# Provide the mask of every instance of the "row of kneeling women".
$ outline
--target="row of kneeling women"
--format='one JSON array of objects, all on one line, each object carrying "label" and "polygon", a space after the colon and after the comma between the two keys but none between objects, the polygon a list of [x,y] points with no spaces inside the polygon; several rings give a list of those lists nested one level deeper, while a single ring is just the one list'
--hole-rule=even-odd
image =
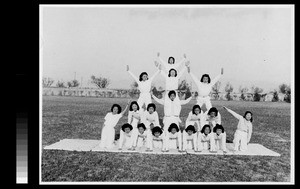
[{"label": "row of kneeling women", "polygon": [[[211,152],[215,152],[221,150],[226,153],[226,133],[223,126],[221,124],[221,116],[218,110],[214,107],[203,113],[200,106],[196,104],[189,113],[185,122],[185,127],[181,132],[179,125],[182,121],[177,117],[170,117],[164,116],[163,121],[164,125],[163,129],[159,124],[158,113],[157,115],[155,104],[151,103],[147,106],[147,110],[139,110],[136,101],[132,101],[130,105],[127,123],[123,124],[120,130],[120,137],[118,143],[118,148],[123,149],[134,150],[139,147],[146,147],[147,151],[151,151],[155,148],[159,148],[163,151],[167,151],[170,149],[178,149],[178,151],[184,151],[190,149],[196,151],[208,150]],[[245,112],[244,117],[226,107],[222,107],[239,120],[233,141],[234,145],[234,151],[246,151],[252,134],[252,113],[248,111]],[[111,112],[107,113],[104,119],[105,121],[102,129],[100,147],[103,148],[112,148],[116,145],[114,144],[116,125],[125,112],[129,104],[129,101],[125,109],[125,110],[121,112],[121,108],[118,104],[114,104],[111,109]]]}]

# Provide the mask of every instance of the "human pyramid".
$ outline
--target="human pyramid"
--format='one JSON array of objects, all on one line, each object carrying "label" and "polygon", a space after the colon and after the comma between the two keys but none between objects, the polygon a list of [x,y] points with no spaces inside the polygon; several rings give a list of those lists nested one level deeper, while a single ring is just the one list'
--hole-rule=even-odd
[{"label": "human pyramid", "polygon": [[[111,149],[117,145],[114,143],[115,133],[115,128],[119,120],[124,115],[129,105],[128,122],[122,125],[118,145],[119,150],[125,149],[134,151],[143,147],[150,152],[157,148],[163,152],[168,152],[171,148],[183,152],[188,150],[192,150],[196,152],[200,152],[204,150],[214,153],[220,150],[227,154],[226,143],[226,133],[224,128],[221,124],[221,115],[217,108],[212,107],[209,94],[214,84],[220,79],[223,74],[223,67],[221,73],[211,81],[209,74],[203,74],[200,80],[190,71],[190,63],[185,54],[180,62],[175,64],[175,57],[168,57],[168,64],[162,60],[158,52],[155,64],[158,70],[149,78],[147,72],[142,72],[138,79],[130,70],[127,64],[127,71],[138,84],[138,88],[140,92],[139,97],[137,101],[128,101],[126,108],[122,111],[120,105],[114,103],[111,108],[111,112],[107,113],[104,119],[105,120],[101,135],[100,148]],[[178,94],[178,88],[179,80],[186,69],[197,86],[198,91],[197,102],[191,109],[185,121],[184,129],[181,131],[179,124],[182,122],[180,118],[181,106],[189,103],[192,98],[192,96],[184,100],[180,100]],[[233,145],[234,143],[234,153],[238,151],[246,151],[252,134],[252,122],[253,120],[251,111],[246,111],[243,117],[227,107],[222,107],[239,120],[234,136]],[[159,73],[165,78],[165,93],[163,98],[159,99],[151,93],[151,84],[153,80]],[[156,111],[156,105],[152,102],[151,97],[158,103],[164,105],[164,110],[163,127],[159,123],[159,117]],[[183,63],[185,64],[177,75],[177,70]],[[205,105],[207,111],[203,112],[202,106]],[[162,70],[163,65],[167,72]]]}]

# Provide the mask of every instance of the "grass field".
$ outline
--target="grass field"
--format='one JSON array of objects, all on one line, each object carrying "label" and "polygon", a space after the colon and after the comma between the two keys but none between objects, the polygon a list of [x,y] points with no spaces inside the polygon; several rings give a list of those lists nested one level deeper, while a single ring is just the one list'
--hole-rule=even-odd
[{"label": "grass field", "polygon": [[[242,156],[190,155],[166,155],[101,152],[78,152],[54,150],[42,150],[41,175],[43,182],[52,181],[67,181],[71,182],[75,181],[116,182],[290,182],[290,165],[291,125],[290,121],[291,111],[291,104],[283,102],[252,102],[230,101],[212,101],[212,103],[220,112],[222,116],[222,123],[227,133],[227,142],[232,142],[234,133],[238,122],[235,118],[221,107],[226,106],[242,115],[247,109],[253,112],[253,133],[250,143],[258,143],[282,155],[280,157]],[[127,99],[113,98],[57,97],[59,96],[43,96],[42,141],[42,146],[49,145],[65,138],[88,139],[100,139],[104,116],[109,112],[112,104],[117,102],[124,110]],[[193,99],[190,103],[182,107],[181,116],[183,123],[195,102]],[[163,105],[157,105],[157,109],[161,122],[163,115]],[[127,112],[118,123],[119,127],[127,121]],[[116,131],[116,139],[118,138],[119,128]]]}]

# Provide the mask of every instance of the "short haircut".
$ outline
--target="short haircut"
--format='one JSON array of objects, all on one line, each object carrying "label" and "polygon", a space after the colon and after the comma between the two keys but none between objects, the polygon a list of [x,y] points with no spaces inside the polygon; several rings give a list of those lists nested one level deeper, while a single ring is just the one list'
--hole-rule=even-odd
[{"label": "short haircut", "polygon": [[117,104],[113,104],[111,108],[111,112],[113,112],[114,107],[117,107],[118,109],[118,114],[120,114],[122,110],[121,106]]},{"label": "short haircut", "polygon": [[211,129],[210,125],[207,124],[203,126],[201,130],[201,133],[204,133],[205,128],[207,128],[208,126],[209,130],[209,133],[211,133]]},{"label": "short haircut", "polygon": [[172,91],[169,91],[168,95],[169,99],[172,93],[173,94],[176,96],[176,92],[174,90],[170,90]]},{"label": "short haircut", "polygon": [[200,114],[201,112],[201,107],[197,104],[193,106],[192,110],[192,114],[195,114],[195,110],[196,108],[200,109]]},{"label": "short haircut", "polygon": [[192,133],[196,133],[195,127],[192,125],[190,125],[186,127],[185,130],[187,132],[190,130],[194,132]]},{"label": "short haircut", "polygon": [[208,112],[208,115],[210,115],[210,113],[215,112],[216,116],[218,115],[218,111],[217,108],[213,107],[211,107]]},{"label": "short haircut", "polygon": [[139,123],[137,126],[137,128],[138,128],[142,127],[145,131],[146,129],[146,128],[144,124],[145,123]]},{"label": "short haircut", "polygon": [[128,123],[126,123],[122,125],[121,129],[125,132],[125,128],[129,128],[131,131],[133,129],[132,125]]},{"label": "short haircut", "polygon": [[178,131],[179,133],[179,129],[176,123],[171,123],[168,129],[168,132],[171,132],[172,129],[175,128],[177,133]]},{"label": "short haircut", "polygon": [[149,108],[152,107],[153,107],[154,111],[156,111],[156,105],[153,103],[149,103],[147,107],[147,111],[149,111]]},{"label": "short haircut", "polygon": [[216,124],[216,125],[213,129],[213,131],[215,134],[217,129],[221,129],[223,134],[224,132],[224,127],[222,125],[218,124]]},{"label": "short haircut", "polygon": [[142,72],[139,77],[139,81],[140,81],[144,80],[142,79],[143,75],[147,75],[148,76],[147,72]]},{"label": "short haircut", "polygon": [[129,107],[129,111],[133,111],[132,105],[136,104],[137,106],[137,110],[139,110],[139,106],[137,102],[138,101],[132,101]]},{"label": "short haircut", "polygon": [[175,62],[175,58],[173,57],[169,57],[168,60],[168,64],[170,61],[170,59],[173,59],[173,65]]},{"label": "short haircut", "polygon": [[162,130],[159,126],[154,126],[156,127],[153,127],[152,131],[152,135],[154,135],[154,133],[159,132],[161,135],[163,131]]},{"label": "short haircut", "polygon": [[173,69],[175,72],[175,77],[177,77],[177,70],[172,68],[172,69],[169,70],[168,78],[169,77],[172,75],[170,74]]},{"label": "short haircut", "polygon": [[246,116],[249,112],[251,115],[250,123],[251,122],[253,121],[253,116],[252,112],[248,111],[246,111],[243,117],[246,118]]},{"label": "short haircut", "polygon": [[208,77],[208,82],[209,84],[211,80],[209,75],[207,74],[203,74],[200,80],[200,82],[203,82],[204,77]]}]

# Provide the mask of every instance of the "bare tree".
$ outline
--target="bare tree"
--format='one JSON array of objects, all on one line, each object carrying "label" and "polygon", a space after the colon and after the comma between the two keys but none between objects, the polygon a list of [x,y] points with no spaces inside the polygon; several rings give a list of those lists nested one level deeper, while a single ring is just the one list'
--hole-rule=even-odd
[{"label": "bare tree", "polygon": [[57,87],[64,88],[66,87],[64,82],[60,81],[58,81],[56,85]]},{"label": "bare tree", "polygon": [[42,80],[43,84],[43,87],[50,87],[54,82],[54,80],[48,77],[43,77],[43,82]]},{"label": "bare tree", "polygon": [[79,82],[75,79],[74,80],[67,82],[67,86],[70,87],[78,87],[79,86]]},{"label": "bare tree", "polygon": [[245,100],[246,99],[245,95],[248,91],[249,89],[246,87],[239,86],[241,87],[239,87],[239,91],[241,94],[240,100],[241,98],[241,100]]},{"label": "bare tree", "polygon": [[110,80],[107,78],[99,76],[100,77],[95,77],[93,74],[91,77],[91,83],[95,84],[97,87],[102,88],[107,88],[110,83]]},{"label": "bare tree", "polygon": [[221,83],[222,82],[218,81],[213,85],[212,90],[213,94],[215,94],[218,100],[220,91],[221,84]]},{"label": "bare tree", "polygon": [[232,100],[230,93],[233,91],[233,86],[228,82],[225,87],[225,92],[227,93],[226,96],[227,100]]},{"label": "bare tree", "polygon": [[258,87],[252,86],[251,89],[251,91],[253,95],[253,100],[256,101],[260,101],[261,95],[261,94],[263,91],[263,89]]}]

